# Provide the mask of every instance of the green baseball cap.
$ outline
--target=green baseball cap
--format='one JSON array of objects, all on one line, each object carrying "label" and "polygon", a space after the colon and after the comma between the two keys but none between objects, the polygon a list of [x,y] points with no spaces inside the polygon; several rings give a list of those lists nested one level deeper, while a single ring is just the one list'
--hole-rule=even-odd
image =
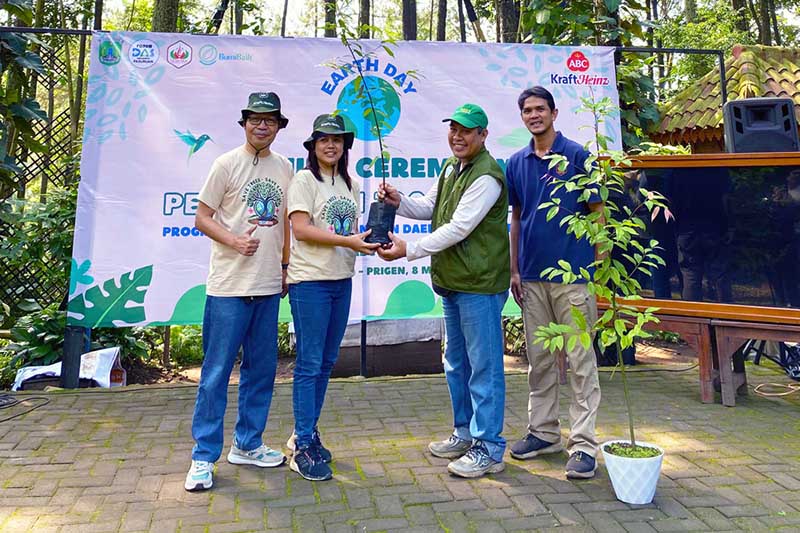
[{"label": "green baseball cap", "polygon": [[482,108],[476,104],[466,103],[457,108],[451,117],[441,120],[445,122],[453,121],[467,128],[474,128],[479,127],[486,128],[488,124],[488,117]]},{"label": "green baseball cap", "polygon": [[345,123],[341,115],[335,114],[323,114],[316,117],[314,121],[312,133],[302,145],[309,151],[314,150],[314,142],[319,138],[325,135],[344,135],[345,149],[351,149],[354,138],[354,133],[346,129]]},{"label": "green baseball cap", "polygon": [[288,120],[281,112],[281,105],[280,100],[277,94],[273,92],[256,92],[249,95],[247,107],[241,110],[241,114],[240,125],[243,125],[248,115],[252,113],[278,113],[279,117],[279,128],[284,128],[288,125]]}]

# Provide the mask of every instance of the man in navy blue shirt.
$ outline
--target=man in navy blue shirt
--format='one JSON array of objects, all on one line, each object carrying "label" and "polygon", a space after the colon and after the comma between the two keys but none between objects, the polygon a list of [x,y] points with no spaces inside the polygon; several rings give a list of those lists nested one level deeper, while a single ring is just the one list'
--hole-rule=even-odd
[{"label": "man in navy blue shirt", "polygon": [[[553,193],[553,179],[567,179],[584,171],[584,164],[589,154],[584,148],[555,130],[553,125],[558,115],[552,93],[537,85],[522,92],[518,100],[522,120],[533,136],[530,144],[516,153],[508,160],[506,172],[512,216],[510,238],[512,295],[522,310],[527,345],[529,393],[528,415],[529,421],[527,435],[511,446],[512,458],[526,459],[563,450],[559,422],[557,355],[534,343],[534,334],[538,327],[553,322],[566,324],[573,323],[572,308],[577,306],[591,325],[597,318],[595,297],[589,295],[584,283],[565,284],[546,280],[540,274],[545,268],[557,266],[559,260],[566,260],[576,273],[579,267],[588,267],[594,259],[594,250],[587,240],[578,240],[559,226],[560,220],[571,212],[589,212],[600,207],[600,203],[578,203],[578,192],[567,193],[563,188]],[[571,396],[570,419],[571,429],[566,448],[570,455],[566,467],[567,478],[589,478],[594,477],[598,444],[595,435],[595,422],[600,399],[600,392],[595,355],[591,347],[587,350],[578,342],[573,350],[566,350],[571,370],[570,377]],[[540,210],[539,205],[556,197],[560,198],[562,210],[551,221],[546,221],[547,210]],[[556,167],[548,169],[548,154],[564,155],[570,164],[563,173]]]}]

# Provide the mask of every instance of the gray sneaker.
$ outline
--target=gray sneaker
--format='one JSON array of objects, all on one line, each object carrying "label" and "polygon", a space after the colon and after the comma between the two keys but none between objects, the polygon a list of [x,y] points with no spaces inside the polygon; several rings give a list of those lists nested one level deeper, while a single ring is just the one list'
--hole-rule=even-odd
[{"label": "gray sneaker", "polygon": [[228,462],[239,465],[254,465],[260,467],[275,467],[283,465],[286,459],[283,453],[272,449],[263,444],[256,449],[247,451],[239,449],[234,442],[227,457]]},{"label": "gray sneaker", "polygon": [[442,458],[454,459],[463,456],[471,447],[473,443],[469,440],[465,440],[458,437],[454,434],[451,434],[448,438],[442,441],[438,441],[429,443],[428,448],[432,455]]},{"label": "gray sneaker", "polygon": [[496,461],[491,458],[488,451],[483,443],[478,442],[470,448],[464,456],[448,464],[448,471],[457,476],[467,478],[476,478],[488,473],[497,473],[503,471],[506,465],[501,461]]}]

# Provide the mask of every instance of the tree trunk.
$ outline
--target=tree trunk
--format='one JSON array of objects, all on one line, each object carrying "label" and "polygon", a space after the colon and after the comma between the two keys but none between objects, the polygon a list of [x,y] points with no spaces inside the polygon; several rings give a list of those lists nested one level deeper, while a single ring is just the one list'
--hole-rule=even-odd
[{"label": "tree trunk", "polygon": [[697,4],[696,0],[684,0],[684,18],[687,23],[696,22],[697,16]]},{"label": "tree trunk", "polygon": [[768,0],[760,0],[759,4],[762,34],[761,44],[768,46],[772,45],[771,28]]},{"label": "tree trunk", "polygon": [[458,0],[458,21],[459,25],[460,37],[461,42],[466,42],[466,33],[465,20],[464,13],[463,0]]},{"label": "tree trunk", "polygon": [[337,34],[336,29],[336,0],[324,0],[325,16],[325,28],[324,37],[336,37]]},{"label": "tree trunk", "polygon": [[750,13],[758,31],[758,42],[761,43],[762,39],[763,32],[762,30],[760,21],[754,5],[753,0],[746,0]]},{"label": "tree trunk", "polygon": [[438,0],[437,26],[436,39],[438,41],[444,41],[446,38],[446,31],[447,9],[447,0]]},{"label": "tree trunk", "polygon": [[431,0],[430,4],[429,19],[429,24],[428,41],[433,40],[433,22],[434,18],[435,0]]},{"label": "tree trunk", "polygon": [[731,4],[732,8],[736,11],[736,19],[735,24],[737,29],[744,32],[748,32],[748,24],[746,18],[746,10],[747,8],[745,0],[731,0]]},{"label": "tree trunk", "polygon": [[360,5],[359,22],[360,30],[359,34],[360,38],[370,38],[370,30],[369,28],[371,20],[370,14],[371,8],[371,4],[370,0],[360,0]]},{"label": "tree trunk", "polygon": [[777,46],[783,46],[782,41],[776,15],[776,8],[774,0],[769,0],[769,11],[772,23],[773,29],[774,41]]},{"label": "tree trunk", "polygon": [[501,23],[500,4],[500,0],[493,0],[493,5],[495,12],[495,24],[496,42],[501,42]]},{"label": "tree trunk", "polygon": [[[242,5],[241,0],[234,0],[234,34],[240,35],[242,33],[243,19],[244,11]],[[282,23],[283,26],[283,20]]]},{"label": "tree trunk", "polygon": [[519,8],[514,0],[499,0],[500,7],[501,31],[501,42],[518,42],[517,29],[518,31],[520,13]]},{"label": "tree trunk", "polygon": [[417,25],[416,0],[402,0],[402,24],[403,40],[417,40]]},{"label": "tree trunk", "polygon": [[103,4],[103,0],[95,0],[94,9],[94,19],[93,30],[102,30],[102,20]]},{"label": "tree trunk", "polygon": [[288,11],[288,1],[290,0],[284,0],[283,13],[281,21],[281,37],[285,37],[286,24],[286,20]]},{"label": "tree trunk", "polygon": [[155,0],[153,11],[152,24],[151,29],[155,32],[177,32],[178,6],[179,0]]}]

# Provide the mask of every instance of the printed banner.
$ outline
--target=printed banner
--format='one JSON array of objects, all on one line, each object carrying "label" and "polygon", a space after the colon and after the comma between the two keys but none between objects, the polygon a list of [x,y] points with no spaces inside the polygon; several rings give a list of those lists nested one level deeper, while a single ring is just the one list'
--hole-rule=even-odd
[{"label": "printed banner", "polygon": [[[449,152],[443,119],[466,101],[482,105],[489,118],[487,147],[501,164],[531,138],[520,118],[516,99],[523,88],[541,84],[553,93],[560,112],[555,127],[572,139],[585,143],[592,134],[590,114],[578,112],[581,96],[618,100],[612,48],[430,42],[401,42],[387,50],[374,40],[360,43],[366,56],[354,62],[340,40],[114,32],[93,35],[69,304],[69,323],[88,327],[201,323],[211,241],[194,227],[197,196],[215,157],[244,143],[244,134],[237,121],[251,91],[278,92],[289,126],[280,131],[271,149],[288,157],[296,169],[304,168],[306,153],[302,146],[316,115],[338,110],[357,134],[350,158],[351,173],[362,183],[361,228],[382,177],[411,197],[428,192]],[[429,260],[385,262],[376,256],[358,257],[350,318],[402,318],[441,315],[441,301],[430,289]],[[372,163],[380,153],[375,123],[357,77],[360,68],[381,119],[379,123],[390,158],[383,165]],[[397,218],[395,232],[402,238],[413,241],[431,232],[430,222]],[[621,147],[619,120],[608,120],[601,125],[617,149]],[[290,319],[288,300],[281,307],[281,319]],[[510,298],[506,311],[513,312],[516,307]]]}]

